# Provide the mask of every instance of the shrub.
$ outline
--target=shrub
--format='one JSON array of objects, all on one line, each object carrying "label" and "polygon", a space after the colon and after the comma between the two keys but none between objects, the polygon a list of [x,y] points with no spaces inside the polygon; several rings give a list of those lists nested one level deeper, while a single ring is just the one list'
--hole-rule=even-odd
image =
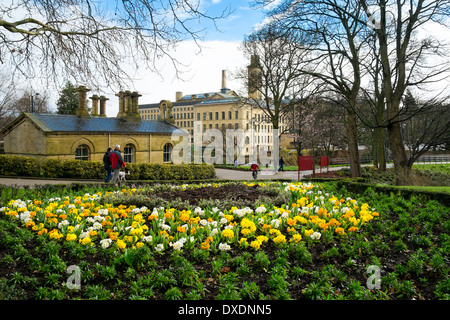
[{"label": "shrub", "polygon": [[[0,175],[7,176],[22,176],[33,177],[56,178],[95,179],[104,179],[106,174],[102,162],[98,161],[63,160],[55,159],[40,159],[29,157],[6,155],[0,155],[0,162],[3,164],[0,167]],[[184,164],[180,165],[166,164],[142,163],[126,163],[131,175],[126,180],[202,180],[215,178],[215,170],[212,165],[204,164]]]}]

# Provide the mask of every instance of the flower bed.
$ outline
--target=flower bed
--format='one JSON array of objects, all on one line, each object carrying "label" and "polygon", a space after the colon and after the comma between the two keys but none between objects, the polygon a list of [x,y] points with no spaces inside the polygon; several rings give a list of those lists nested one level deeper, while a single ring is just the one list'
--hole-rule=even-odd
[{"label": "flower bed", "polygon": [[[320,240],[322,236],[330,238],[342,237],[355,232],[379,214],[366,203],[359,204],[357,200],[351,198],[341,199],[323,191],[322,187],[311,184],[295,183],[286,183],[279,186],[292,193],[292,202],[281,207],[277,207],[270,204],[262,204],[254,210],[248,207],[240,208],[203,208],[197,207],[193,210],[179,210],[164,207],[152,208],[120,205],[116,207],[107,204],[102,206],[99,201],[102,197],[107,199],[112,193],[97,193],[74,197],[52,198],[45,200],[12,200],[4,207],[0,208],[0,212],[9,217],[21,220],[24,226],[34,231],[40,236],[59,241],[77,242],[88,246],[100,245],[105,249],[111,247],[121,250],[128,248],[138,248],[146,245],[159,252],[170,249],[179,251],[185,249],[200,248],[204,250],[211,250],[215,253],[219,250],[230,250],[234,248],[260,250],[269,241],[281,246],[289,242]],[[117,193],[134,194],[137,189],[124,189]],[[194,187],[185,185],[178,188]]]},{"label": "flower bed", "polygon": [[[448,208],[435,201],[422,202],[413,196],[408,202],[400,196],[377,193],[370,188],[365,189],[364,194],[356,195],[333,183],[323,184],[267,182],[176,184],[145,185],[122,189],[99,189],[95,187],[57,188],[23,191],[20,199],[0,198],[0,276],[0,299],[278,299],[448,299],[450,295],[449,265],[450,225]],[[74,269],[80,271],[79,286],[74,289],[69,271]],[[1,196],[14,194],[2,191]]]}]

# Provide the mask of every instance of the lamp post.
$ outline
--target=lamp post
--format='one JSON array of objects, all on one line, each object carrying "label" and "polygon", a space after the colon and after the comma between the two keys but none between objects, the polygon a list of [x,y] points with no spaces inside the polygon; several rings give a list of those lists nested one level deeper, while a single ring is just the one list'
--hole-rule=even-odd
[{"label": "lamp post", "polygon": [[34,113],[34,96],[37,96],[35,97],[39,96],[39,93],[37,93],[33,94],[35,95],[31,94],[31,113]]}]

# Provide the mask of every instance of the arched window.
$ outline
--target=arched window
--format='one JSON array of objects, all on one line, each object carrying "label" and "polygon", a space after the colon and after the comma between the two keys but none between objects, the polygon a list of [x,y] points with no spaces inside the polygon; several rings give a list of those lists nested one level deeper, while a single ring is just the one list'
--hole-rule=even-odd
[{"label": "arched window", "polygon": [[81,145],[77,147],[75,153],[75,159],[78,160],[85,160],[85,161],[89,160],[89,150],[88,146],[84,145]]},{"label": "arched window", "polygon": [[124,149],[124,161],[130,163],[136,162],[135,161],[135,147],[131,144],[127,144]]},{"label": "arched window", "polygon": [[164,145],[163,152],[163,162],[171,162],[171,159],[172,145],[168,143]]}]

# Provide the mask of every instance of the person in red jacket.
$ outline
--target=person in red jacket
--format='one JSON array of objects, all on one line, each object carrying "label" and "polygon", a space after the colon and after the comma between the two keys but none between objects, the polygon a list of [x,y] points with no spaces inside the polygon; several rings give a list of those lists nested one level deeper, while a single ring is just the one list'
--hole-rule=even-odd
[{"label": "person in red jacket", "polygon": [[256,179],[257,179],[258,171],[259,171],[259,167],[254,161],[251,165],[250,170],[251,168],[253,178]]},{"label": "person in red jacket", "polygon": [[115,183],[118,179],[120,170],[122,167],[126,167],[126,165],[124,161],[120,152],[120,145],[116,145],[114,151],[110,153],[110,158],[111,164],[113,171],[112,177],[110,181],[111,183]]}]

